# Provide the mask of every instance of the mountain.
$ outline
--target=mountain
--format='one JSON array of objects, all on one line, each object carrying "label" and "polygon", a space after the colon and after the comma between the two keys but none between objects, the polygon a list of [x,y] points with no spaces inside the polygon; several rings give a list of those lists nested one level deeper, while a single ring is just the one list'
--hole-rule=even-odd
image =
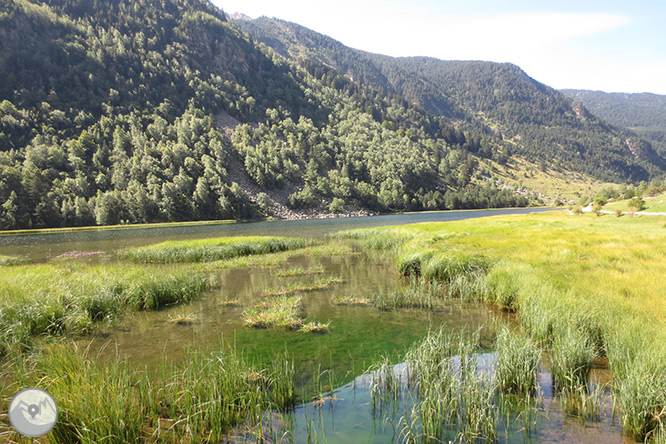
[{"label": "mountain", "polygon": [[330,67],[360,83],[373,86],[404,97],[411,103],[435,115],[452,119],[458,127],[483,134],[533,162],[574,171],[607,181],[639,181],[662,173],[666,168],[665,160],[653,150],[650,144],[624,128],[611,125],[595,117],[577,102],[557,91],[532,79],[515,65],[473,61],[446,61],[421,57],[393,58],[349,48],[335,40],[293,23],[263,17],[258,20],[235,22],[241,29],[284,56],[306,63],[313,60]]},{"label": "mountain", "polygon": [[608,93],[599,91],[579,90],[568,89],[561,92],[581,103],[595,115],[613,124],[629,128],[650,141],[660,153],[666,154],[666,96],[648,93],[631,94],[627,93]]},{"label": "mountain", "polygon": [[[494,159],[507,161],[506,147],[498,138],[458,124],[449,117],[462,113],[452,103],[450,113],[436,116],[402,96],[399,90],[358,83],[317,60],[298,61],[287,58],[243,34],[223,12],[205,0],[0,0],[0,227],[5,229],[233,218],[300,217],[326,212],[359,212],[491,207],[528,205],[528,196],[503,183],[493,169]],[[633,162],[628,168],[642,168]]]}]

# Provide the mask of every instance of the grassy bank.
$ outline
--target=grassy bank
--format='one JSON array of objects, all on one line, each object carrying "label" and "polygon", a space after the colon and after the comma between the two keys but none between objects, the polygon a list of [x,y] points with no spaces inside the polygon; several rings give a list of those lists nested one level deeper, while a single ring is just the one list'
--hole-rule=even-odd
[{"label": "grassy bank", "polygon": [[58,421],[49,436],[50,441],[67,444],[75,443],[208,442],[221,442],[234,427],[242,423],[252,426],[259,423],[265,411],[270,409],[283,410],[295,406],[294,367],[285,357],[279,357],[270,365],[258,366],[246,361],[232,349],[218,352],[192,352],[177,366],[164,361],[158,369],[137,369],[124,362],[100,365],[97,358],[66,346],[50,346],[31,357],[18,357],[14,364],[15,387],[9,392],[16,393],[18,387],[39,387],[48,391],[58,400],[59,412]]},{"label": "grassy bank", "polygon": [[[230,237],[177,242],[167,242],[146,247],[122,250],[118,254],[119,262],[98,265],[72,261],[56,261],[46,264],[32,264],[22,265],[20,260],[6,260],[14,266],[0,266],[0,354],[14,348],[23,349],[31,343],[33,337],[87,332],[93,328],[96,322],[113,318],[127,310],[152,310],[173,304],[186,302],[201,295],[216,282],[209,272],[214,269],[244,266],[249,261],[238,261],[249,254],[259,258],[283,254],[307,245],[308,241],[301,239],[270,237]],[[313,245],[312,249],[324,254],[325,248]]]},{"label": "grassy bank", "polygon": [[140,263],[171,263],[204,262],[227,259],[243,256],[265,254],[301,248],[309,244],[302,238],[268,237],[253,236],[251,237],[225,237],[208,239],[181,241],[169,241],[144,247],[130,248],[118,251],[116,254],[119,259]]},{"label": "grassy bank", "polygon": [[[614,378],[614,391],[627,434],[639,440],[649,438],[666,424],[666,325],[663,321],[666,317],[666,229],[662,218],[637,219],[588,216],[573,217],[562,214],[541,214],[524,216],[504,216],[455,222],[419,224],[405,227],[368,230],[367,237],[371,244],[390,247],[403,274],[445,285],[450,295],[487,301],[517,312],[525,329],[535,341],[546,348],[559,390],[574,391],[584,386],[593,358],[606,355]],[[363,240],[364,231],[356,231],[352,237]]]},{"label": "grassy bank", "polygon": [[18,266],[0,269],[0,293],[3,297],[0,303],[0,352],[14,347],[23,348],[29,344],[34,336],[85,332],[91,329],[95,322],[112,318],[127,309],[136,310],[157,309],[166,305],[188,301],[200,295],[214,283],[203,272],[170,267],[148,268],[118,264],[102,266],[68,262],[50,264]]}]

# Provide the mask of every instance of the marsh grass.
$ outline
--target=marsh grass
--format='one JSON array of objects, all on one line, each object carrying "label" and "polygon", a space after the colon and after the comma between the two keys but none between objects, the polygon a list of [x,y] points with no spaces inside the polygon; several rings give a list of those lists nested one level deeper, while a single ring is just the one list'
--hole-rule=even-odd
[{"label": "marsh grass", "polygon": [[173,324],[180,325],[190,325],[194,323],[197,319],[196,313],[192,312],[190,313],[182,313],[173,315],[169,315],[168,322]]},{"label": "marsh grass", "polygon": [[303,317],[302,296],[296,295],[290,296],[274,296],[266,297],[249,309],[243,312],[242,317],[243,325],[254,328],[284,328],[290,330],[297,330],[304,333],[324,333],[329,331],[330,321],[327,323],[323,323],[312,320],[307,322]]},{"label": "marsh grass", "polygon": [[[413,387],[414,407],[410,418],[405,416],[400,422],[403,426],[401,433],[409,440],[415,442],[449,441],[456,442],[492,442],[496,440],[500,414],[499,405],[496,398],[496,386],[489,372],[482,371],[478,368],[477,357],[478,333],[464,333],[456,337],[441,330],[434,332],[430,332],[424,340],[413,347],[406,355],[408,370],[409,385]],[[415,436],[414,418],[420,423],[420,434]]]},{"label": "marsh grass", "polygon": [[350,295],[346,296],[336,295],[331,300],[334,305],[349,306],[374,306],[374,299],[367,298],[360,296],[356,296]]},{"label": "marsh grass", "polygon": [[[654,436],[663,428],[665,412],[666,348],[655,344],[666,344],[666,306],[663,302],[666,246],[666,233],[663,218],[619,218],[588,216],[572,217],[559,212],[536,215],[505,216],[454,222],[418,224],[400,227],[398,232],[413,236],[392,250],[398,270],[405,275],[436,278],[453,288],[464,297],[476,297],[517,313],[523,328],[540,347],[547,349],[553,364],[553,373],[559,392],[576,396],[586,384],[592,358],[606,355],[613,375],[613,391],[626,433],[639,440]],[[370,230],[372,235],[390,237],[394,228]]]},{"label": "marsh grass", "polygon": [[303,325],[303,319],[301,318],[302,306],[302,296],[272,296],[256,304],[251,308],[245,311],[242,315],[244,325],[255,328],[266,328],[281,327],[289,329],[300,329]]},{"label": "marsh grass", "polygon": [[541,350],[525,335],[512,331],[506,327],[502,327],[497,335],[496,340],[496,347],[498,355],[495,365],[495,378],[498,388],[504,393],[517,395],[522,398],[537,395],[538,386],[538,373],[540,364]]},{"label": "marsh grass", "polygon": [[315,321],[307,321],[309,322],[304,322],[298,330],[304,333],[325,333],[329,331],[331,321],[324,323],[319,322]]},{"label": "marsh grass", "polygon": [[14,377],[18,387],[34,386],[46,389],[58,400],[59,410],[58,422],[49,436],[55,442],[66,443],[190,442],[219,442],[235,426],[241,423],[257,424],[266,410],[285,410],[295,406],[293,364],[284,357],[279,357],[272,363],[259,368],[241,358],[233,349],[220,352],[190,352],[182,364],[176,365],[163,362],[157,372],[132,368],[127,362],[118,360],[102,365],[96,356],[90,356],[69,346],[48,346],[35,357],[22,356],[23,363],[16,362]]},{"label": "marsh grass", "polygon": [[324,265],[317,265],[315,266],[311,266],[307,268],[301,267],[294,267],[289,269],[279,270],[274,271],[273,275],[277,277],[289,277],[306,276],[325,273]]},{"label": "marsh grass", "polygon": [[0,291],[4,298],[0,305],[0,347],[4,353],[11,348],[25,348],[31,343],[34,336],[86,332],[93,328],[95,322],[113,318],[128,309],[139,310],[154,310],[168,305],[190,301],[199,296],[216,283],[202,272],[172,268],[156,269],[116,264],[101,266],[72,263],[56,263],[58,264],[26,265],[0,270]]},{"label": "marsh grass", "polygon": [[566,391],[575,392],[587,387],[589,375],[594,359],[598,357],[595,347],[590,337],[581,329],[569,324],[558,327],[555,331],[549,353],[554,386],[557,391]]},{"label": "marsh grass", "polygon": [[259,294],[262,296],[279,296],[290,295],[298,293],[316,291],[328,289],[337,284],[344,282],[341,278],[334,276],[327,276],[329,277],[320,278],[309,284],[299,283],[291,284],[277,288],[266,289]]},{"label": "marsh grass", "polygon": [[307,245],[309,241],[301,238],[271,237],[255,237],[227,237],[182,241],[170,241],[143,247],[130,248],[118,251],[115,255],[120,259],[141,263],[174,263],[197,262],[207,262],[244,256],[265,254],[301,248]]},{"label": "marsh grass", "polygon": [[25,257],[14,256],[0,255],[0,266],[12,266],[21,265],[29,263],[29,259]]},{"label": "marsh grass", "polygon": [[390,310],[398,308],[418,308],[435,310],[442,307],[445,301],[450,299],[447,291],[448,287],[438,282],[412,278],[407,285],[386,293],[380,293],[376,295],[374,303],[376,307],[382,310]]},{"label": "marsh grass", "polygon": [[309,245],[310,241],[308,241],[308,245],[297,249],[258,255],[236,257],[228,259],[217,260],[210,262],[198,263],[201,268],[208,271],[256,267],[272,267],[287,263],[289,259],[299,256],[312,257],[326,257],[357,254],[349,244],[340,242],[334,243],[327,243],[319,245]]},{"label": "marsh grass", "polygon": [[403,231],[398,228],[395,228],[390,231],[369,229],[363,230],[353,230],[343,231],[331,234],[329,237],[333,239],[350,239],[360,241],[362,246],[367,249],[380,250],[395,250],[410,240],[414,237],[410,232]]}]

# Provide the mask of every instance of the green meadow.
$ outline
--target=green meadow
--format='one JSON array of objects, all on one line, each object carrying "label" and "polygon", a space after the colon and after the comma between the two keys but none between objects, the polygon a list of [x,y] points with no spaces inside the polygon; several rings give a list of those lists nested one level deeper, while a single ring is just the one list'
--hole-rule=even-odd
[{"label": "green meadow", "polygon": [[[506,326],[499,318],[493,332],[497,358],[490,373],[478,374],[476,356],[481,352],[479,335],[459,336],[432,331],[403,357],[408,373],[405,382],[395,375],[390,359],[376,356],[377,364],[372,367],[371,408],[381,413],[407,392],[411,411],[397,418],[401,438],[409,442],[495,442],[500,439],[506,407],[514,403],[532,414],[539,404],[539,368],[545,362],[552,376],[553,388],[566,414],[584,418],[598,408],[601,388],[591,388],[589,376],[594,364],[607,363],[610,370],[613,406],[626,434],[637,441],[665,442],[666,402],[666,217],[570,216],[561,211],[339,232],[322,241],[276,237],[233,237],[171,242],[121,250],[99,261],[60,260],[31,265],[17,257],[0,267],[0,344],[4,359],[6,393],[25,386],[41,386],[52,392],[61,404],[62,416],[50,439],[54,442],[219,442],[238,432],[253,442],[264,442],[267,411],[286,412],[313,394],[295,395],[295,365],[287,353],[271,362],[252,362],[234,348],[194,349],[177,362],[142,368],[121,359],[102,362],[93,354],[68,344],[68,338],[85,335],[133,311],[157,310],[191,301],[217,286],[218,271],[251,267],[270,267],[268,286],[258,288],[252,300],[239,301],[230,293],[219,305],[233,311],[245,330],[279,335],[290,334],[298,339],[334,337],[336,325],[304,309],[306,298],[324,298],[337,310],[363,310],[367,320],[384,312],[441,313],[454,302],[485,302],[514,315],[519,325]],[[290,259],[359,254],[370,263],[373,257],[389,257],[404,280],[387,292],[348,294],[335,291],[345,281],[321,264],[286,265]],[[198,315],[187,308],[165,320],[174,329],[196,323]],[[322,399],[335,396],[319,390]]]},{"label": "green meadow", "polygon": [[[627,434],[640,441],[663,435],[666,416],[666,282],[666,219],[660,217],[618,218],[611,216],[569,216],[559,212],[523,216],[503,216],[445,223],[427,223],[398,227],[356,231],[340,234],[389,250],[402,274],[428,282],[447,285],[448,296],[482,300],[516,313],[522,327],[534,343],[547,349],[556,387],[563,391],[575,392],[584,389],[593,360],[606,357],[613,376],[612,386],[617,408]],[[523,384],[508,379],[507,386],[524,392]]]}]

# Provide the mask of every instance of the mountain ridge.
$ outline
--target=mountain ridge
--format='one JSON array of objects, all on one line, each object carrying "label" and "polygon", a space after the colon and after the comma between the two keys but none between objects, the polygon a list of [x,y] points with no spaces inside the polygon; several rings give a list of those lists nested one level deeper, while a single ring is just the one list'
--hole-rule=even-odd
[{"label": "mountain ridge", "polygon": [[[330,37],[319,34],[300,25],[281,20],[263,17],[250,22],[238,23],[239,27],[256,39],[280,52],[297,60],[310,58],[333,67],[356,81],[382,88],[400,95],[429,112],[454,120],[466,130],[497,135],[500,140],[512,140],[521,153],[533,161],[548,159],[562,160],[561,166],[588,173],[607,180],[645,180],[651,175],[660,173],[666,165],[665,160],[644,141],[638,141],[638,136],[623,128],[614,127],[598,119],[566,96],[530,77],[516,65],[477,61],[445,61],[429,57],[391,57],[349,48]],[[621,165],[633,156],[638,160],[637,165],[629,165],[623,172]],[[562,153],[553,139],[563,140],[567,149]],[[643,149],[633,151],[628,140]],[[603,166],[604,172],[594,171],[598,165]]]}]

